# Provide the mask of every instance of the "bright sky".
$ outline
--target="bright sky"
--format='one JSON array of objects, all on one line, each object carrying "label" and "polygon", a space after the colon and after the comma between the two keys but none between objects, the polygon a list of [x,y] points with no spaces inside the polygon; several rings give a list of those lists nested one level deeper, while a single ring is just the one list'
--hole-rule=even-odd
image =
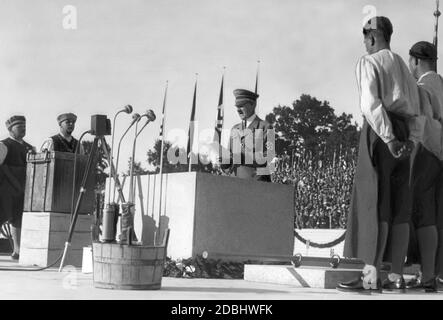
[{"label": "bright sky", "polygon": [[[365,53],[361,31],[362,23],[370,13],[366,7],[390,18],[394,27],[391,48],[407,61],[409,48],[419,40],[433,41],[435,0],[382,0],[374,1],[346,0],[274,0],[65,0],[1,0],[0,6],[0,139],[8,136],[3,122],[14,113],[27,116],[28,130],[25,140],[39,148],[45,138],[58,132],[57,115],[63,112],[74,112],[79,116],[74,136],[79,137],[82,132],[90,128],[90,115],[105,114],[112,119],[116,111],[130,103],[139,114],[150,108],[156,112],[158,120],[148,126],[137,142],[137,159],[146,167],[146,151],[152,147],[154,139],[158,137],[165,83],[169,80],[165,130],[170,133],[173,129],[188,130],[195,76],[198,72],[198,84],[196,117],[200,130],[214,127],[223,66],[226,66],[225,87],[225,129],[238,122],[232,91],[237,88],[254,89],[257,61],[260,60],[259,105],[258,113],[263,117],[279,104],[289,105],[304,92],[326,101],[338,112],[352,113],[356,121],[361,122],[354,71],[357,59]],[[75,6],[77,13],[77,29],[63,29],[63,22],[69,12],[62,13],[66,5]],[[117,119],[116,140],[131,121],[125,113]],[[121,163],[125,163],[131,151],[133,134],[129,134],[124,144]],[[186,139],[178,142],[186,146]]]}]

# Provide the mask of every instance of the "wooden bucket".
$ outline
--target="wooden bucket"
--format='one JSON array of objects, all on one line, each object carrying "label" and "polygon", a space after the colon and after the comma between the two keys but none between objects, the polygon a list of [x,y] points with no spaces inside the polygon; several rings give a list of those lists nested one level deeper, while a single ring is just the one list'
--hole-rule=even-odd
[{"label": "wooden bucket", "polygon": [[163,242],[160,246],[152,246],[132,245],[113,243],[107,243],[93,242],[93,279],[94,287],[98,288],[132,290],[153,290],[160,289],[166,256],[166,252],[169,235],[169,229],[166,229]]}]

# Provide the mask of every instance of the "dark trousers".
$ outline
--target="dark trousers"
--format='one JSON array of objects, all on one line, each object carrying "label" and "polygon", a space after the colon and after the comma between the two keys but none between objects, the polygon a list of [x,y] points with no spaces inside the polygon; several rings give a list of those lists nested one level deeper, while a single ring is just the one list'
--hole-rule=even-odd
[{"label": "dark trousers", "polygon": [[410,165],[409,158],[399,160],[393,157],[385,143],[380,139],[375,143],[373,157],[378,176],[378,210],[379,222],[387,222],[390,224],[406,223],[410,221],[412,214],[412,189],[409,185],[409,173]]},{"label": "dark trousers", "polygon": [[419,228],[434,225],[436,224],[437,209],[436,188],[438,179],[441,172],[441,167],[440,162],[436,156],[425,148],[421,146],[416,157],[414,167],[414,199],[412,220],[416,228]]},{"label": "dark trousers", "polygon": [[436,210],[437,214],[436,219],[437,219],[436,223],[439,230],[443,229],[443,170],[441,170],[436,183]]}]

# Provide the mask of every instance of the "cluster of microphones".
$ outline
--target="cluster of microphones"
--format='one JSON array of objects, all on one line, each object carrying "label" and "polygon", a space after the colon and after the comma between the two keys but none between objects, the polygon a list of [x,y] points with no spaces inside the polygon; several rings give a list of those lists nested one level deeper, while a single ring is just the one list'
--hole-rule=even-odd
[{"label": "cluster of microphones", "polygon": [[[113,125],[111,145],[110,159],[111,167],[111,177],[115,180],[118,170],[121,142],[122,144],[123,139],[132,127],[135,125],[135,136],[134,136],[132,152],[130,174],[131,172],[131,182],[132,180],[132,175],[136,145],[136,141],[138,137],[142,131],[150,122],[155,121],[156,116],[153,110],[149,109],[145,113],[141,115],[138,113],[133,113],[131,122],[120,138],[117,149],[116,157],[115,168],[112,167],[114,156],[113,157],[114,152],[115,126],[117,116],[122,113],[130,114],[133,112],[133,108],[131,105],[127,105],[117,112],[114,117],[113,121]],[[138,124],[143,118],[147,118],[145,124],[138,131]],[[111,186],[111,179],[109,179],[109,185],[108,202],[110,202]],[[113,202],[115,202],[115,195],[117,186],[114,183],[113,196]],[[130,191],[129,201],[133,201],[131,192],[131,188]]]},{"label": "cluster of microphones", "polygon": [[[133,113],[131,122],[120,138],[118,143],[116,155],[115,168],[114,165],[114,144],[116,121],[117,116],[122,113],[130,114],[134,111],[131,105],[127,105],[117,112],[113,118],[111,148],[109,157],[110,159],[110,174],[108,188],[108,202],[107,207],[104,213],[103,220],[102,241],[109,242],[115,241],[116,231],[116,225],[119,214],[119,206],[116,200],[116,191],[118,191],[118,196],[122,203],[122,219],[121,223],[130,227],[130,231],[122,229],[122,242],[126,240],[130,243],[133,236],[133,214],[130,213],[134,208],[134,196],[135,192],[134,187],[134,166],[136,146],[136,142],[138,137],[145,127],[151,122],[155,121],[156,117],[154,111],[150,109],[141,115],[138,113]],[[135,126],[130,167],[129,188],[129,196],[126,201],[118,176],[118,170],[121,144],[124,138],[133,126]],[[140,129],[138,128],[140,121],[146,117],[146,121]],[[111,192],[111,179],[114,181],[114,186]],[[111,194],[112,192],[112,203],[111,200]],[[124,219],[126,215],[127,219]]]}]

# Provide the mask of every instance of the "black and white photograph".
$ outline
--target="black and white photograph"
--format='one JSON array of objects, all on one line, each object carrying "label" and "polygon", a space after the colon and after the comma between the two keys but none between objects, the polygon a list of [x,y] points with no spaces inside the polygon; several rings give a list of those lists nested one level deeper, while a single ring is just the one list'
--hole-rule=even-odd
[{"label": "black and white photograph", "polygon": [[283,301],[321,301],[443,300],[443,86],[439,22],[443,3],[438,0],[272,0],[35,0],[1,0],[0,13],[0,300],[130,300],[155,301],[163,319],[255,318],[283,319]]}]

